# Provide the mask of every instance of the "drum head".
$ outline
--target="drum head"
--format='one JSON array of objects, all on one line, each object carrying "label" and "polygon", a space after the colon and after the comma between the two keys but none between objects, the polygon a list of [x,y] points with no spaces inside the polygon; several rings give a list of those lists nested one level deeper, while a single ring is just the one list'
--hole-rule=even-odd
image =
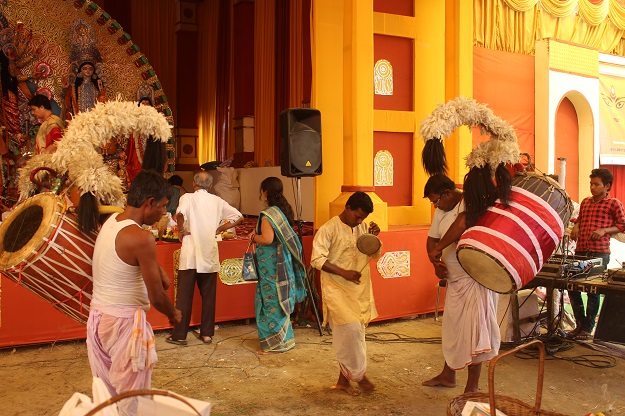
[{"label": "drum head", "polygon": [[362,234],[357,240],[356,245],[359,251],[364,254],[368,255],[372,255],[376,253],[381,247],[381,243],[380,239],[376,236],[372,234]]},{"label": "drum head", "polygon": [[500,293],[509,293],[515,290],[516,288],[512,278],[505,269],[498,261],[482,251],[473,247],[467,246],[458,248],[457,257],[462,267],[472,278],[485,287],[493,291]]},{"label": "drum head", "polygon": [[7,270],[38,255],[40,248],[45,244],[61,219],[66,207],[63,198],[51,193],[42,193],[27,199],[16,207],[0,225],[0,270]]}]

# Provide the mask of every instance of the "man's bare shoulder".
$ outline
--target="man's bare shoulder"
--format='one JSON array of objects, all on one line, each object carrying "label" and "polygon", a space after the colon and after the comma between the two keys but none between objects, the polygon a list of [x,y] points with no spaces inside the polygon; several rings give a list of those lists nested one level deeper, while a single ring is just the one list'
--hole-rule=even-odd
[{"label": "man's bare shoulder", "polygon": [[136,225],[130,225],[125,227],[119,232],[117,240],[119,246],[124,247],[132,247],[134,248],[154,245],[154,238],[150,231],[144,229]]}]

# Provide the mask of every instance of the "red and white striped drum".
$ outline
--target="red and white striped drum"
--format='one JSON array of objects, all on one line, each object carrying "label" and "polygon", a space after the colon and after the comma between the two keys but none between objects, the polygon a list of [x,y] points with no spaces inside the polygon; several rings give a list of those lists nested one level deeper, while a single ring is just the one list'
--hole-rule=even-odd
[{"label": "red and white striped drum", "polygon": [[457,245],[457,256],[460,263],[467,273],[485,287],[500,293],[507,293],[520,289],[533,279],[546,261],[553,253],[562,238],[572,212],[572,203],[567,195],[554,180],[546,176],[524,171],[514,176],[509,208],[498,202],[485,213],[474,226],[466,230],[462,235]]},{"label": "red and white striped drum", "polygon": [[79,322],[86,323],[89,314],[92,289],[92,259],[96,236],[95,233],[85,234],[79,231],[76,216],[66,211],[67,207],[64,198],[51,193],[41,193],[26,200],[16,207],[0,226],[0,273],[30,290],[51,303],[57,309]]}]

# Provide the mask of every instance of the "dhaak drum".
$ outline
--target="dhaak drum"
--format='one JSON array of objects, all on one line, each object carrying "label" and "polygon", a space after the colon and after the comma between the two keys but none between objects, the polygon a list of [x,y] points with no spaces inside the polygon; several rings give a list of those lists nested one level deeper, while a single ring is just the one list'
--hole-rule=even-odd
[{"label": "dhaak drum", "polygon": [[470,228],[463,233],[457,244],[457,256],[461,265],[470,276],[487,288],[500,293],[509,293],[520,289],[533,279],[556,248],[564,234],[573,210],[572,202],[564,190],[552,179],[544,175],[531,172],[520,172],[513,177],[510,206],[506,207],[498,201]]},{"label": "dhaak drum", "polygon": [[41,193],[26,200],[16,207],[0,226],[0,272],[7,277],[25,287],[52,304],[57,309],[79,322],[86,323],[89,314],[92,289],[92,259],[96,236],[95,233],[85,234],[79,231],[76,215],[68,212],[64,198],[51,193]]}]

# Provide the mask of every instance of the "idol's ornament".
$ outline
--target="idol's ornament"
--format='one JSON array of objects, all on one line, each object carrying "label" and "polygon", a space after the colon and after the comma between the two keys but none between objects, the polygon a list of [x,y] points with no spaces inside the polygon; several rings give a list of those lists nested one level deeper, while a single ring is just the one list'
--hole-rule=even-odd
[{"label": "idol's ornament", "polygon": [[532,279],[555,250],[563,236],[573,209],[571,200],[555,181],[543,174],[525,171],[520,163],[520,153],[514,128],[498,117],[485,105],[464,97],[458,97],[445,104],[439,105],[422,124],[420,133],[425,141],[422,157],[423,167],[429,175],[447,172],[447,164],[443,141],[459,126],[478,127],[482,134],[489,135],[490,140],[478,144],[466,158],[466,164],[469,170],[464,179],[463,188],[467,227],[457,244],[458,260],[467,273],[482,285],[497,292],[506,293],[520,289]]}]

